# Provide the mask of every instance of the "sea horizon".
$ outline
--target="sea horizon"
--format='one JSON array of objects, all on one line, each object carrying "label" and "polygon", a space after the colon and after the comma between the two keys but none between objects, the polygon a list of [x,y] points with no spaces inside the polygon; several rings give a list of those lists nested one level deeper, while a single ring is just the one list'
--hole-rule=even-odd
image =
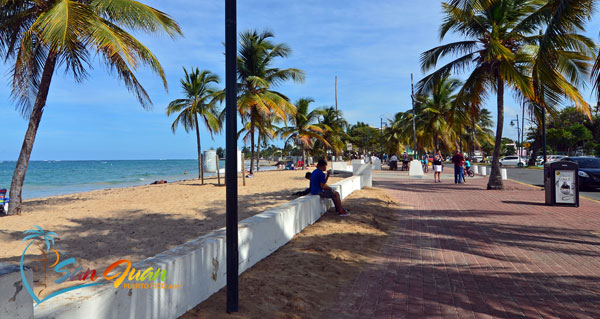
[{"label": "sea horizon", "polygon": [[[198,159],[142,159],[140,160],[34,160],[30,161],[26,175],[22,195],[23,200],[29,199],[64,195],[111,188],[119,188],[146,185],[158,180],[164,180],[171,182],[194,179],[198,179]],[[9,190],[16,163],[16,161],[8,161],[0,160],[0,188]],[[216,172],[204,172],[205,177],[215,176]],[[221,160],[219,164],[219,168],[224,168],[225,161]],[[265,171],[275,167],[264,166]],[[250,161],[245,161],[247,165]]]}]

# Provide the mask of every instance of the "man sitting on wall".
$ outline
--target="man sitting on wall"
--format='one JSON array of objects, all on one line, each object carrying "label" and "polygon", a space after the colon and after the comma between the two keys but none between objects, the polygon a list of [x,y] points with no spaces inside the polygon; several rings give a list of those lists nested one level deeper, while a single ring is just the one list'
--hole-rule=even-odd
[{"label": "man sitting on wall", "polygon": [[324,172],[327,170],[327,163],[324,159],[320,159],[317,164],[317,168],[312,172],[310,179],[310,186],[311,194],[316,195],[320,195],[321,198],[329,198],[333,200],[334,204],[339,216],[348,216],[349,214],[348,210],[343,209],[340,194],[336,191],[326,184],[330,175],[330,171],[328,171],[326,176]]},{"label": "man sitting on wall", "polygon": [[[307,195],[311,193],[310,187],[306,189],[305,190],[294,193],[291,195],[299,196],[303,196]],[[305,176],[305,180],[306,179],[310,181],[311,177],[311,172],[306,172]]]}]

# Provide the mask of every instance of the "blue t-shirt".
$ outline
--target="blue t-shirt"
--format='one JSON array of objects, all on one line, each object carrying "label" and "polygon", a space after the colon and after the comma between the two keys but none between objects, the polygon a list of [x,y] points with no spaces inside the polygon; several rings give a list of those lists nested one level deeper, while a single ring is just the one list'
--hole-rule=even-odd
[{"label": "blue t-shirt", "polygon": [[321,183],[326,183],[326,176],[323,171],[317,168],[312,172],[310,180],[310,188],[311,194],[316,195],[320,194],[322,192]]}]

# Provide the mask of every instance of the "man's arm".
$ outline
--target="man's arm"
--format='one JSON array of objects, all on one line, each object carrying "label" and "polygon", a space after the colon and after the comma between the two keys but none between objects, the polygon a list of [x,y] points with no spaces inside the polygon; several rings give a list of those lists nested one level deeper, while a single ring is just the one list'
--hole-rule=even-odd
[{"label": "man's arm", "polygon": [[330,171],[328,171],[326,176],[323,182],[322,180],[320,184],[322,189],[324,189],[331,188],[326,184],[328,180],[328,179],[330,176]]}]

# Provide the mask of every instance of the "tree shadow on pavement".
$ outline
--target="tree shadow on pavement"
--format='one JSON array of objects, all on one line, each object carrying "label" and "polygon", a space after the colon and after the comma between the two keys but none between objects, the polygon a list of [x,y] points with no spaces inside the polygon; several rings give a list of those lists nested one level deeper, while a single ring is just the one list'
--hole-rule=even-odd
[{"label": "tree shadow on pavement", "polygon": [[542,206],[546,206],[546,204],[544,203],[539,202],[521,201],[516,201],[504,200],[501,202],[509,204],[529,205]]}]

